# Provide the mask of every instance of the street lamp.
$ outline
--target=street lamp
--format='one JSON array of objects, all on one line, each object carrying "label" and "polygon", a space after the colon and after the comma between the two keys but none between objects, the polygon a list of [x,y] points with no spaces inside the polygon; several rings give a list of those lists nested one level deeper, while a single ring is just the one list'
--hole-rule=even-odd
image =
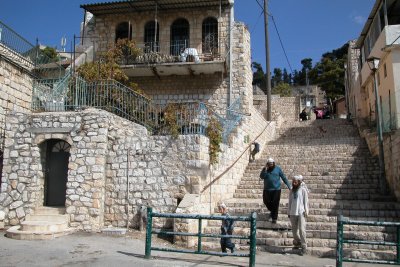
[{"label": "street lamp", "polygon": [[367,59],[367,63],[370,69],[373,72],[374,80],[375,106],[376,112],[376,123],[378,140],[379,154],[378,153],[379,160],[380,176],[379,174],[380,189],[382,194],[386,194],[386,180],[385,175],[384,152],[383,144],[382,121],[382,115],[379,96],[377,80],[377,71],[380,63],[380,59],[375,57],[371,57]]}]

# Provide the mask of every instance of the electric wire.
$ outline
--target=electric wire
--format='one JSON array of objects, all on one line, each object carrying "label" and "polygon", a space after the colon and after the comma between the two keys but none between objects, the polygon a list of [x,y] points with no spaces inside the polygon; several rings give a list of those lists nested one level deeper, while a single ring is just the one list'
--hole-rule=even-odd
[{"label": "electric wire", "polygon": [[275,28],[280,42],[282,48],[287,62],[289,67],[292,74],[294,73],[288,57],[286,51],[285,46],[284,48],[283,42],[282,40],[278,29],[273,15],[271,13],[270,15],[271,17]]},{"label": "electric wire", "polygon": [[[283,51],[291,73],[294,74],[294,72],[289,60],[285,47],[284,47],[282,39],[275,20],[273,15],[270,13],[267,14],[272,18],[272,19],[274,26],[275,30],[276,30],[281,47]],[[260,0],[256,0],[257,4],[259,5],[262,10],[262,14],[264,12],[264,8],[263,7],[259,1]],[[265,1],[267,0],[263,0]]]}]

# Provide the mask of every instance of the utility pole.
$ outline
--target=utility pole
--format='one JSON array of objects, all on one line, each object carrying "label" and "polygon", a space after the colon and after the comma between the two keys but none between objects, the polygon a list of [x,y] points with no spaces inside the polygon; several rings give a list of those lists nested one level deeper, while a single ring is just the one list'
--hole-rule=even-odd
[{"label": "utility pole", "polygon": [[268,0],[264,0],[264,13],[265,33],[265,40],[266,60],[266,81],[267,101],[267,121],[271,121],[272,120],[271,111],[271,84],[270,63],[270,59],[269,44],[268,23]]}]

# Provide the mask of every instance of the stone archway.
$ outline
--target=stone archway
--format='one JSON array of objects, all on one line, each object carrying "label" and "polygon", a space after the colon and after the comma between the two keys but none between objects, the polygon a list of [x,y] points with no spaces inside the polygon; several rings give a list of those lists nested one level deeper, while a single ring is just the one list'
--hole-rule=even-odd
[{"label": "stone archway", "polygon": [[44,206],[65,206],[66,196],[66,185],[68,178],[68,166],[70,154],[70,144],[63,140],[57,139],[51,139],[46,141],[45,159],[46,165],[45,177],[44,194]]}]

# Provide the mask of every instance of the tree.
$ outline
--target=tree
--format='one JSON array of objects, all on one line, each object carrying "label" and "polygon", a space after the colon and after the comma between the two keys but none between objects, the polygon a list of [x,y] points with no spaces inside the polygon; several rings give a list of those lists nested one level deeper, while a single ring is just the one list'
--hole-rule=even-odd
[{"label": "tree", "polygon": [[346,42],[342,47],[323,54],[321,60],[316,65],[313,70],[313,74],[315,83],[319,85],[326,93],[327,98],[333,99],[339,96],[343,96],[345,91],[344,80],[344,64],[347,59],[347,55],[348,45]]},{"label": "tree", "polygon": [[58,59],[58,55],[56,51],[56,49],[47,46],[43,49],[42,50],[43,54],[53,61],[56,61]]},{"label": "tree", "polygon": [[284,83],[291,84],[292,82],[292,78],[290,73],[289,75],[286,69],[286,67],[285,69],[284,67],[283,72],[282,78]]},{"label": "tree", "polygon": [[254,62],[252,63],[253,73],[253,80],[251,84],[259,86],[265,93],[266,87],[266,79],[265,74],[260,63]]},{"label": "tree", "polygon": [[274,68],[273,73],[272,80],[271,78],[272,82],[273,88],[274,87],[281,83],[283,80],[282,75],[283,77],[282,70],[279,68]]},{"label": "tree", "polygon": [[121,68],[119,63],[123,61],[124,58],[131,56],[135,57],[141,53],[140,49],[136,47],[135,43],[126,39],[118,39],[116,45],[110,49],[100,56],[100,60],[87,63],[85,63],[79,67],[77,71],[81,77],[90,82],[98,80],[107,79],[114,79],[128,86],[128,78]]},{"label": "tree", "polygon": [[291,96],[291,88],[290,84],[281,82],[282,83],[280,83],[272,89],[272,93],[274,94],[278,94],[282,97],[287,97]]}]

